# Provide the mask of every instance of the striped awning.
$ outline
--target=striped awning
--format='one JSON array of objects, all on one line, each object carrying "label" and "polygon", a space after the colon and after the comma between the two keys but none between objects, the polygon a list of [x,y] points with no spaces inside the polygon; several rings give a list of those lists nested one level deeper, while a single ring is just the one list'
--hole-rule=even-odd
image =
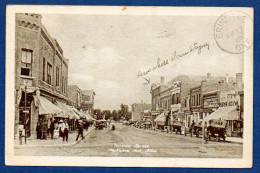
[{"label": "striped awning", "polygon": [[222,107],[218,108],[215,112],[211,113],[210,115],[205,118],[205,121],[214,120],[212,119],[218,120],[216,119],[227,120],[238,120],[239,118],[239,113],[236,106],[228,106],[226,107]]},{"label": "striped awning", "polygon": [[55,105],[47,99],[45,97],[41,96],[39,96],[39,115],[57,115],[63,113],[64,111]]},{"label": "striped awning", "polygon": [[75,111],[69,106],[64,103],[57,101],[56,102],[57,106],[63,110],[65,115],[66,116],[70,118],[71,119],[79,119],[79,117]]},{"label": "striped awning", "polygon": [[165,122],[166,120],[166,115],[165,117],[164,113],[162,113],[153,121],[158,122]]}]

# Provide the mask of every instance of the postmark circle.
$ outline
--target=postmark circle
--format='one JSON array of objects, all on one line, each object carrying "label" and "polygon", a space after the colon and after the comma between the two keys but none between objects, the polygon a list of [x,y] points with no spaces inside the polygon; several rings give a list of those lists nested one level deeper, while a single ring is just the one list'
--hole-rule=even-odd
[{"label": "postmark circle", "polygon": [[214,31],[214,35],[217,45],[223,50],[227,52],[235,54],[242,53],[249,49],[252,46],[253,42],[253,33],[252,35],[253,27],[253,22],[251,18],[245,13],[238,11],[231,11],[226,13],[225,13],[218,18],[215,24]]}]

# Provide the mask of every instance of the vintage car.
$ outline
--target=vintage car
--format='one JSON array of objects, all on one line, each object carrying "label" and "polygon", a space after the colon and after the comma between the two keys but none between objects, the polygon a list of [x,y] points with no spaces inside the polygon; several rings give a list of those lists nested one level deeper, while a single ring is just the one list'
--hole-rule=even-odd
[{"label": "vintage car", "polygon": [[147,129],[152,127],[152,121],[147,120],[143,120],[142,122],[141,120],[141,124],[142,128],[143,128]]},{"label": "vintage car", "polygon": [[105,120],[96,120],[95,125],[95,129],[99,130],[104,128],[107,127],[107,121]]},{"label": "vintage car", "polygon": [[182,134],[182,133],[185,129],[184,122],[183,121],[173,120],[172,122],[171,120],[170,130],[176,133],[176,134],[180,133],[178,134]]},{"label": "vintage car", "polygon": [[198,138],[201,134],[202,136],[202,122],[198,122],[196,123],[195,123],[192,129],[192,134],[196,136]]},{"label": "vintage car", "polygon": [[223,120],[210,120],[208,125],[207,128],[207,136],[209,141],[211,138],[215,138],[219,143],[220,139],[221,138],[222,138],[224,142],[225,141],[226,135],[226,131],[227,121]]}]

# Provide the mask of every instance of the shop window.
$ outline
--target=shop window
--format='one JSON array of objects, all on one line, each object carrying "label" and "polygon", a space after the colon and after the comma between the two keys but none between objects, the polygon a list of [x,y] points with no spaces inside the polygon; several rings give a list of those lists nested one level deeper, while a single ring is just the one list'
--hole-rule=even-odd
[{"label": "shop window", "polygon": [[21,75],[30,76],[32,76],[31,70],[32,72],[32,60],[33,52],[32,50],[22,49],[22,54],[21,69]]}]

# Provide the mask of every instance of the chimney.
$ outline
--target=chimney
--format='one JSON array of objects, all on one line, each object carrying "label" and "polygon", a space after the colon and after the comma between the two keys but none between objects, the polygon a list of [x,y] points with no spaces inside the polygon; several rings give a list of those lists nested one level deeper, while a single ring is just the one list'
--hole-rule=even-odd
[{"label": "chimney", "polygon": [[243,84],[242,79],[242,73],[236,73],[236,81],[237,87],[240,87],[238,88],[242,87],[242,82]]},{"label": "chimney", "polygon": [[230,75],[226,74],[226,82],[228,85],[229,81],[229,76]]},{"label": "chimney", "polygon": [[164,78],[165,77],[161,76],[161,84],[164,84]]},{"label": "chimney", "polygon": [[207,79],[210,79],[211,77],[211,73],[207,73]]}]

